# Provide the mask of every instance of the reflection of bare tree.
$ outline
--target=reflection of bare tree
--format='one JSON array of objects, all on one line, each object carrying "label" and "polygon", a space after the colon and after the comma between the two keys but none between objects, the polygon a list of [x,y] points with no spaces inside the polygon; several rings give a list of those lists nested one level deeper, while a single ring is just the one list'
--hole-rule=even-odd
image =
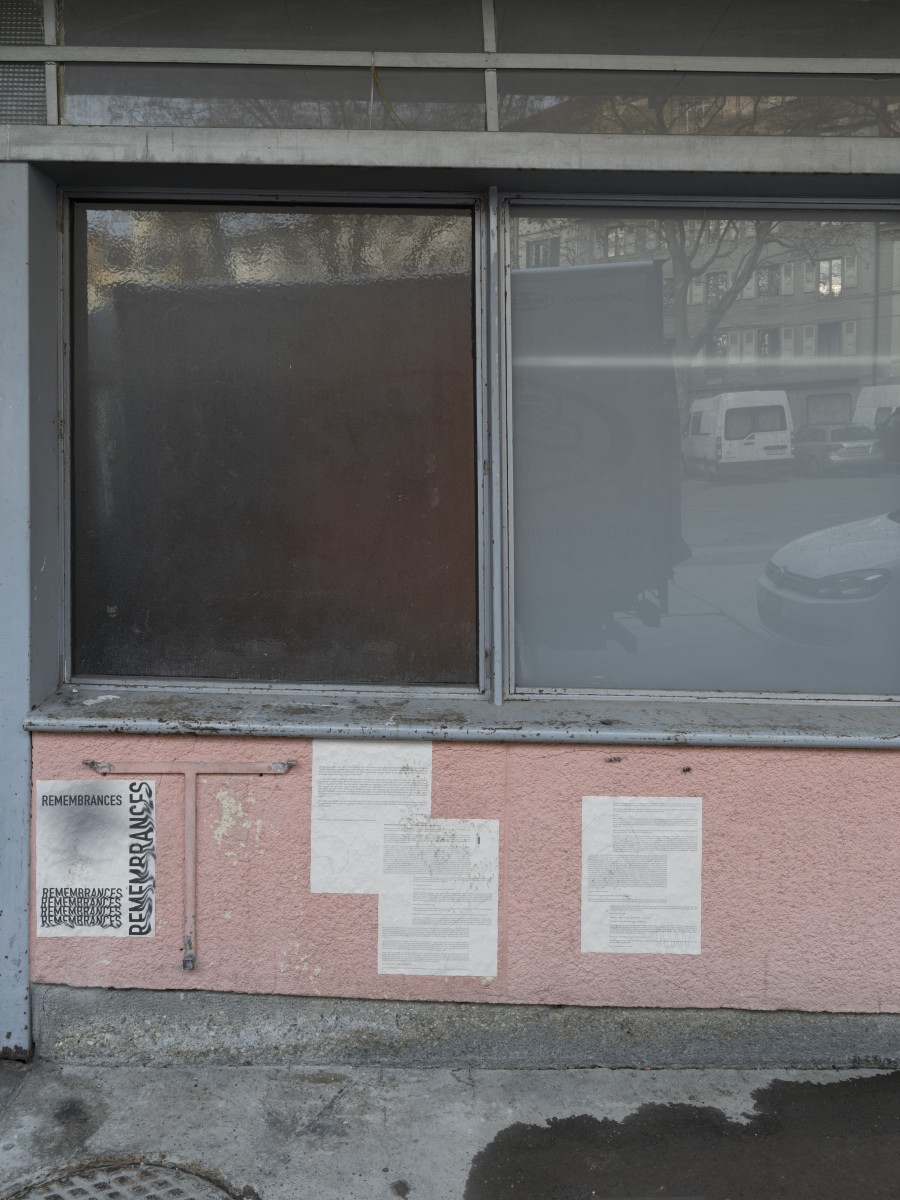
[{"label": "reflection of bare tree", "polygon": [[[767,301],[781,295],[782,268],[791,271],[790,283],[813,296],[823,287],[819,275],[822,266],[841,259],[834,256],[866,254],[871,245],[870,226],[856,222],[784,219],[768,216],[756,218],[678,214],[636,217],[619,212],[585,217],[561,216],[558,212],[544,216],[534,213],[515,223],[514,262],[517,266],[575,266],[604,261],[619,262],[649,258],[661,262],[665,304],[665,335],[672,352],[682,415],[686,414],[695,391],[713,358],[731,356],[736,335],[728,316],[735,303],[743,299]],[[766,308],[767,321],[757,309],[744,327],[756,339],[755,326],[784,324],[776,315],[778,308]],[[540,252],[540,244],[553,247],[553,258]]]},{"label": "reflection of bare tree", "polygon": [[[845,251],[856,251],[860,226],[852,223],[814,221],[683,219],[668,218],[660,222],[660,230],[671,264],[672,294],[671,301],[672,337],[680,404],[684,415],[690,402],[689,377],[695,361],[710,345],[724,317],[741,296],[758,267],[798,261],[817,270],[819,258],[828,255],[837,244]],[[707,288],[700,316],[695,315],[693,305],[689,316],[688,295],[694,281],[704,277],[719,264],[727,265],[726,284],[718,289]]]},{"label": "reflection of bare tree", "polygon": [[773,83],[757,85],[770,91],[752,91],[747,79],[704,86],[700,80],[676,76],[661,83],[658,78],[622,79],[620,85],[597,76],[597,90],[590,94],[552,94],[536,85],[531,91],[508,92],[500,98],[500,128],[507,130],[644,135],[675,135],[682,134],[728,136],[766,135],[785,136],[871,136],[892,137],[900,135],[900,95],[877,90],[878,85],[858,85],[855,94],[831,82],[829,91],[797,94],[797,83],[784,82],[781,94]]}]

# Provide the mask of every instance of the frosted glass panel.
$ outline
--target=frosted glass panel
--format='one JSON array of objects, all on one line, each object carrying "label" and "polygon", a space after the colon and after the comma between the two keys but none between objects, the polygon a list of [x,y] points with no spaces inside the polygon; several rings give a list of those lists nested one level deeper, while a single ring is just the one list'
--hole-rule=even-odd
[{"label": "frosted glass panel", "polygon": [[481,3],[474,0],[366,0],[333,0],[326,4],[313,4],[306,0],[257,0],[251,5],[242,0],[185,0],[164,6],[145,0],[130,0],[125,6],[118,0],[61,0],[64,40],[67,45],[312,49],[339,50],[479,51],[483,46]]},{"label": "frosted glass panel", "polygon": [[195,206],[77,208],[74,372],[74,669],[86,674],[439,684],[477,682],[474,365],[472,331],[472,215],[467,209],[380,210]]},{"label": "frosted glass panel", "polygon": [[484,89],[482,73],[468,71],[378,70],[379,88],[374,88],[371,72],[364,68],[306,68],[71,64],[65,68],[64,122],[79,125],[256,127],[364,129],[475,130],[484,129]]},{"label": "frosted glass panel", "polygon": [[900,226],[894,221],[709,212],[517,209],[511,231],[515,680],[519,687],[806,693],[892,693],[900,688],[900,346],[895,312],[900,299]]}]

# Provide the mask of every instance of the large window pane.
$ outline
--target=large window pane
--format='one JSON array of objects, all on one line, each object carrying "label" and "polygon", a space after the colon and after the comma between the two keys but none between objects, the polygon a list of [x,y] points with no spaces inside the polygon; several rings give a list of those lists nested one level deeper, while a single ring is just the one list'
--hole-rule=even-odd
[{"label": "large window pane", "polygon": [[76,209],[74,448],[74,670],[84,674],[443,684],[477,682],[477,647],[472,216],[466,209],[225,208],[199,206],[84,206]]},{"label": "large window pane", "polygon": [[900,38],[900,10],[893,0],[874,0],[850,4],[843,0],[758,0],[740,5],[726,0],[634,0],[626,5],[597,4],[596,0],[558,0],[552,5],[543,0],[495,0],[499,49],[510,52],[557,52],[561,53],[760,56],[775,57],[884,57]]},{"label": "large window pane", "polygon": [[319,50],[478,51],[483,47],[482,16],[480,0],[394,0],[332,0],[327,4],[313,4],[306,0],[258,0],[252,5],[243,0],[185,0],[162,6],[150,0],[129,0],[127,6],[113,0],[61,0],[63,39],[69,45],[309,49]]},{"label": "large window pane", "polygon": [[253,127],[363,129],[484,130],[484,74],[476,71],[378,70],[378,86],[367,68],[308,68],[71,64],[65,68],[63,115],[65,123],[80,125]]},{"label": "large window pane", "polygon": [[512,338],[515,666],[519,687],[676,689],[803,693],[893,693],[900,685],[900,331],[900,224],[891,220],[700,211],[517,208],[512,221]]},{"label": "large window pane", "polygon": [[510,131],[647,135],[779,136],[851,136],[894,137],[900,133],[900,80],[825,76],[733,76],[710,74],[540,71],[498,71],[500,129]]}]

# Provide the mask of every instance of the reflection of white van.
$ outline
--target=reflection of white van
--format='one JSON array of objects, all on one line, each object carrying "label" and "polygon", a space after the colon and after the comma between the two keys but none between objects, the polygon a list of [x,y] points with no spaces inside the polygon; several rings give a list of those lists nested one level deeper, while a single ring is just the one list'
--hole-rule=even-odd
[{"label": "reflection of white van", "polygon": [[900,385],[888,384],[887,385],[865,386],[860,389],[853,416],[853,424],[864,425],[874,430],[884,423],[894,410],[900,406]]},{"label": "reflection of white van", "polygon": [[725,393],[693,402],[682,444],[683,461],[687,471],[695,470],[714,478],[765,469],[774,474],[784,474],[793,464],[793,425],[786,392],[778,390]]}]

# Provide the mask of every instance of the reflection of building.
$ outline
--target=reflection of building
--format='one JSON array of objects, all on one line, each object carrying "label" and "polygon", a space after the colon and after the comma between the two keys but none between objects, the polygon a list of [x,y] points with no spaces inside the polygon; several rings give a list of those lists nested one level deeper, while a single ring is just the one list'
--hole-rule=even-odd
[{"label": "reflection of building", "polygon": [[620,214],[603,220],[561,217],[525,219],[514,253],[515,265],[533,267],[654,258],[663,262],[666,339],[685,368],[681,375],[683,408],[695,397],[724,391],[782,387],[788,394],[796,423],[850,420],[860,387],[900,378],[900,237],[894,227],[874,222],[830,222],[705,219],[684,217],[637,221]]}]

